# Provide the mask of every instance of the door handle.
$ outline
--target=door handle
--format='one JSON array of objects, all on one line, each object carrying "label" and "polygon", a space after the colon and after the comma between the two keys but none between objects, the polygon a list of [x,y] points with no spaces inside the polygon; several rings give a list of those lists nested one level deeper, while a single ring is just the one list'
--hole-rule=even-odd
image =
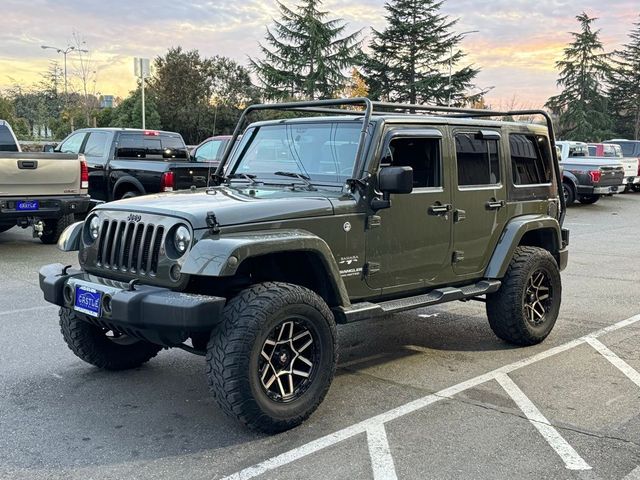
[{"label": "door handle", "polygon": [[505,200],[500,200],[498,201],[494,199],[490,199],[485,205],[487,210],[497,210],[505,206],[506,204]]},{"label": "door handle", "polygon": [[17,160],[17,165],[19,169],[37,169],[38,165],[38,161]]},{"label": "door handle", "polygon": [[452,205],[448,204],[440,205],[442,204],[433,204],[435,205],[431,205],[428,209],[428,213],[429,215],[440,216],[445,216],[451,211],[452,207]]}]

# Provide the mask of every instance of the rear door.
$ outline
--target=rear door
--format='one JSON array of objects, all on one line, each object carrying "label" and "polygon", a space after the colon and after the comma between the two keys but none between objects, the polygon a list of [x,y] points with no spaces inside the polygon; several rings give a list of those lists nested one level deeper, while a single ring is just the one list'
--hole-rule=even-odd
[{"label": "rear door", "polygon": [[109,131],[104,131],[97,130],[90,131],[81,150],[86,159],[89,172],[89,193],[92,198],[105,201],[108,200],[107,190],[106,167],[112,142],[113,133]]},{"label": "rear door", "polygon": [[504,177],[500,131],[496,129],[478,129],[458,128],[453,130],[455,152],[453,152],[456,166],[454,179],[455,185],[453,204],[453,236],[454,240],[452,260],[454,272],[458,278],[474,278],[482,274],[502,230],[506,217],[506,206],[507,192]]}]

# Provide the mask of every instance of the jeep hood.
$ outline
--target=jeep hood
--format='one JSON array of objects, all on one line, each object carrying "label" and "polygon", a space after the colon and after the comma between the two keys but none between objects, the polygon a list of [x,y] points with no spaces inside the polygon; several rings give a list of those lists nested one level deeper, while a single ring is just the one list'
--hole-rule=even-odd
[{"label": "jeep hood", "polygon": [[209,212],[213,212],[219,225],[224,226],[291,219],[295,218],[333,215],[333,207],[330,198],[339,198],[345,194],[338,191],[320,191],[292,190],[280,188],[258,187],[249,188],[217,187],[208,191],[202,190],[150,195],[122,200],[102,205],[95,210],[104,210],[155,214],[182,218],[190,222],[194,229],[207,228],[206,217]]}]

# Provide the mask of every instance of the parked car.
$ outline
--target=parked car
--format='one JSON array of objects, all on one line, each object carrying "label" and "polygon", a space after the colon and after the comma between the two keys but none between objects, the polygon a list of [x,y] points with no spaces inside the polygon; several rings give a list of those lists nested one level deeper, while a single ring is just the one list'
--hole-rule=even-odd
[{"label": "parked car", "polygon": [[88,173],[86,161],[77,154],[62,155],[47,153],[22,153],[8,122],[0,120],[0,142],[2,146],[0,153],[0,232],[4,232],[15,226],[25,228],[32,227],[35,235],[45,244],[55,243],[65,228],[73,223],[75,215],[83,215],[89,209],[88,182]]},{"label": "parked car", "polygon": [[[635,191],[640,192],[640,140],[612,139],[603,143],[608,144],[614,144],[621,147],[622,153],[623,161],[628,162],[632,166],[635,159],[637,167],[635,180],[631,181],[627,181],[627,185]],[[631,167],[629,167],[629,176],[631,171]]]},{"label": "parked car", "polygon": [[4,120],[0,120],[0,152],[21,152],[21,149],[16,137],[9,123]]},{"label": "parked car", "polygon": [[207,186],[208,178],[214,166],[204,162],[192,162],[182,137],[177,133],[153,130],[114,128],[88,128],[75,131],[62,141],[55,149],[49,148],[54,152],[85,155],[89,171],[89,193],[93,201],[101,202],[133,197],[147,194]]},{"label": "parked car", "polygon": [[616,158],[592,157],[588,156],[589,151],[586,143],[580,142],[557,141],[555,145],[561,149],[561,164],[563,168],[563,190],[566,204],[571,205],[577,200],[584,204],[592,204],[598,201],[602,196],[615,194],[623,189],[623,181],[625,177],[625,170],[623,164]]},{"label": "parked car", "polygon": [[624,191],[637,190],[640,186],[640,164],[638,158],[624,158],[621,146],[616,144],[598,143],[588,143],[589,153],[590,157],[602,157],[615,159],[623,164],[625,171],[625,177],[623,183],[624,187]]},{"label": "parked car", "polygon": [[230,136],[214,136],[206,139],[193,149],[191,153],[192,159],[196,162],[211,162],[216,166],[222,158],[224,151],[232,137]]},{"label": "parked car", "polygon": [[[337,116],[315,118],[303,117],[250,124],[236,152],[218,166],[216,188],[129,199],[98,206],[84,222],[69,228],[62,249],[79,252],[80,269],[54,264],[40,269],[40,285],[47,301],[60,306],[59,319],[64,340],[78,357],[101,368],[115,370],[134,368],[153,358],[164,347],[178,347],[205,357],[210,388],[222,410],[253,428],[273,433],[293,428],[307,419],[325,398],[337,366],[337,324],[384,317],[388,314],[452,301],[476,299],[485,302],[489,324],[499,338],[519,346],[541,343],[554,328],[561,302],[561,272],[567,264],[569,236],[562,226],[564,210],[558,166],[551,149],[551,118],[542,110],[547,125],[475,119],[469,109],[449,109],[444,119],[432,115],[384,113],[387,105],[360,98],[250,107],[238,120],[241,126],[251,111],[266,109],[331,112],[326,106],[363,104],[364,109],[335,109]],[[480,115],[530,115],[530,111],[501,113],[481,110]],[[429,114],[438,107],[420,107]]]}]

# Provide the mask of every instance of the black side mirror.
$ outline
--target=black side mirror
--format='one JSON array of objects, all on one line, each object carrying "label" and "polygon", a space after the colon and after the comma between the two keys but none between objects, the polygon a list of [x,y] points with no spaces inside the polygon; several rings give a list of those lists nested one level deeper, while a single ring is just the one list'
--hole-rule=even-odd
[{"label": "black side mirror", "polygon": [[47,144],[43,146],[43,152],[48,153],[53,153],[55,149],[54,146],[55,145]]},{"label": "black side mirror", "polygon": [[391,207],[390,194],[407,194],[412,192],[413,188],[413,171],[412,167],[406,166],[399,167],[386,167],[381,169],[378,176],[378,188],[383,194],[383,199],[374,198],[371,203],[372,209],[377,210]]},{"label": "black side mirror", "polygon": [[404,194],[411,193],[413,189],[413,171],[412,167],[406,166],[402,166],[398,167],[387,167],[380,170],[378,181],[378,187],[383,193]]}]

